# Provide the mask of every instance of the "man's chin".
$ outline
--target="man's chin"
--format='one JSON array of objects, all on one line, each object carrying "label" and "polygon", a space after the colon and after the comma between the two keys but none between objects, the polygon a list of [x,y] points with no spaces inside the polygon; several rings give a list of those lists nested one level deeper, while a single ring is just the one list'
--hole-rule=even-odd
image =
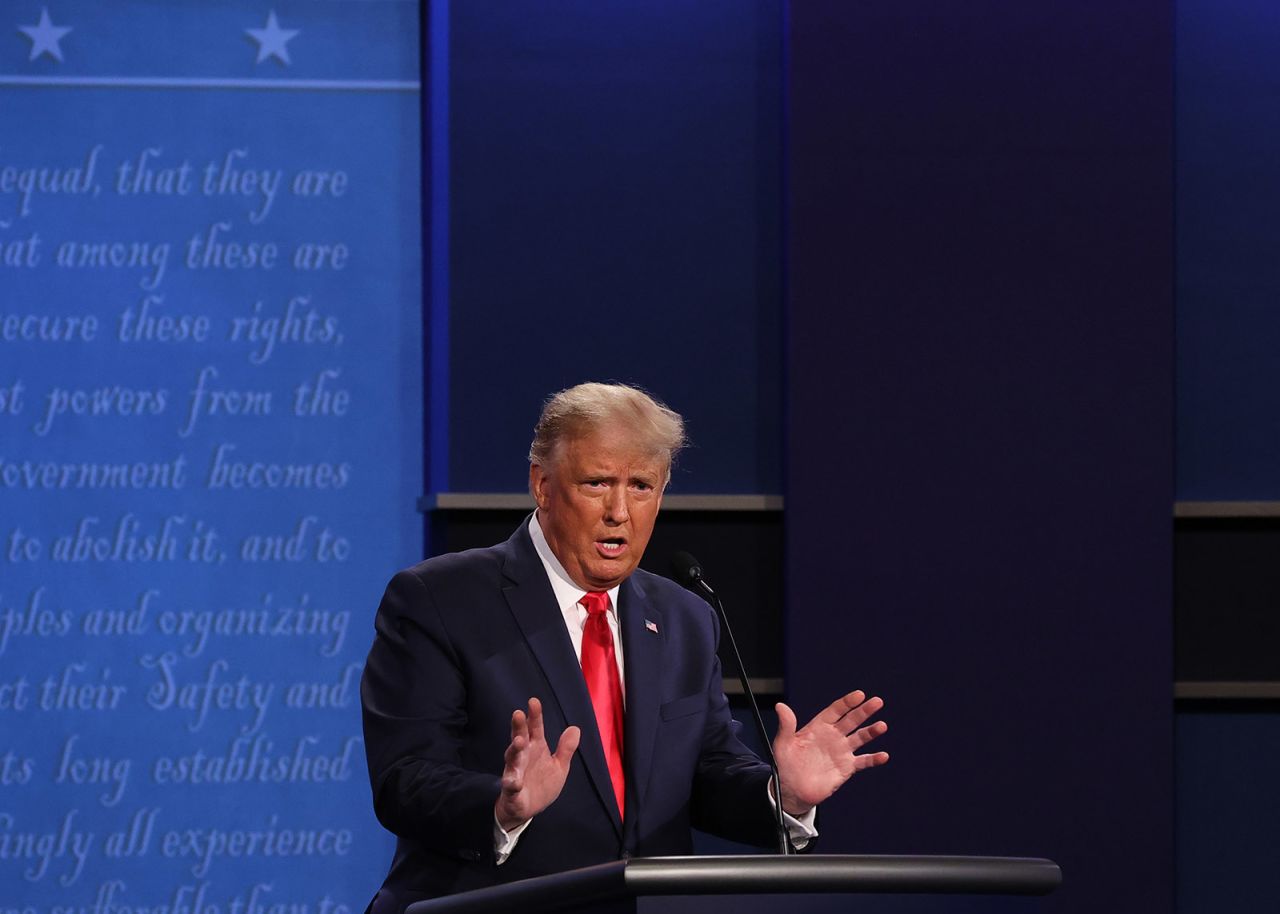
[{"label": "man's chin", "polygon": [[603,559],[592,563],[590,567],[583,571],[592,591],[606,591],[618,585],[630,575],[634,569],[634,565],[627,561]]}]

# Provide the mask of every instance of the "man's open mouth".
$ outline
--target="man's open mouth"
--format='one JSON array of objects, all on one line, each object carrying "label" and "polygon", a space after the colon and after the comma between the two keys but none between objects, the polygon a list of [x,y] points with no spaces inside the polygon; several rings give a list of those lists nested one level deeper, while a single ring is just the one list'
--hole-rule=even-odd
[{"label": "man's open mouth", "polygon": [[596,541],[597,550],[606,557],[615,557],[622,554],[626,548],[626,540],[622,538],[607,538],[605,539]]}]

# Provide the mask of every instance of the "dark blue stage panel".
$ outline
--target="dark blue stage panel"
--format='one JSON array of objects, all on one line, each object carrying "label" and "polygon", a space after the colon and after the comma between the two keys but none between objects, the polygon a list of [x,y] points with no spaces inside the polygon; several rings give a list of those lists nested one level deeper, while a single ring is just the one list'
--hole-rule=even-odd
[{"label": "dark blue stage panel", "polygon": [[411,2],[156,3],[22,0],[0,9],[0,908],[31,912],[142,910],[220,914],[270,910],[327,914],[361,910],[384,870],[390,845],[370,813],[358,711],[358,680],[378,595],[391,570],[418,558],[422,544],[412,501],[421,484],[421,318],[418,7]]},{"label": "dark blue stage panel", "polygon": [[[790,272],[787,527],[788,689],[795,706],[818,708],[844,688],[861,687],[885,696],[889,766],[860,774],[823,808],[822,851],[1046,855],[1063,867],[1062,889],[1017,911],[1173,911],[1171,546],[1173,376],[1170,11],[1163,2],[1093,3],[999,0],[970,4],[809,2],[792,4],[790,157],[794,240]],[[859,912],[1006,910],[983,900],[938,904],[922,899],[859,903]]]},{"label": "dark blue stage panel", "polygon": [[433,422],[448,429],[436,435],[433,488],[442,492],[520,492],[528,481],[523,456],[542,400],[556,390],[587,380],[618,380],[645,386],[687,417],[692,444],[675,467],[671,493],[776,494],[782,485],[782,15],[779,0],[657,0],[624,4],[570,0],[556,3],[449,3],[447,40],[449,91],[448,257],[432,263],[436,284],[447,267],[449,295],[433,295],[434,333],[447,319],[450,365],[433,362]]},{"label": "dark blue stage panel", "polygon": [[1280,245],[1280,176],[1275,152],[1280,142],[1280,109],[1273,103],[1280,80],[1280,60],[1274,52],[1280,39],[1280,16],[1273,4],[1256,0],[1180,0],[1177,9],[1176,99],[1177,309],[1178,374],[1177,493],[1181,500],[1272,500],[1280,497],[1280,355],[1280,258],[1275,254]]}]

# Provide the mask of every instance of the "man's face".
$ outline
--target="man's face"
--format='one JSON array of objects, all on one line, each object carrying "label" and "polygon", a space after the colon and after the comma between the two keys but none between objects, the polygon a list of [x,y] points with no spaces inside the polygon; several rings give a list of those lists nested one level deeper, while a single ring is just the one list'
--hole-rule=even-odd
[{"label": "man's face", "polygon": [[531,488],[538,506],[538,519],[551,550],[574,582],[588,591],[609,590],[630,575],[640,561],[649,540],[659,509],[668,467],[665,459],[635,449],[625,428],[607,427],[599,431],[562,442],[550,466],[531,465]]}]

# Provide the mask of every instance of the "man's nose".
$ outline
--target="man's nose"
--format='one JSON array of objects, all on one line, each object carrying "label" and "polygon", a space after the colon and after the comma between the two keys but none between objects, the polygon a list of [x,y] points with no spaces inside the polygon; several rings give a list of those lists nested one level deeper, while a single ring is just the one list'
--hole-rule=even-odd
[{"label": "man's nose", "polygon": [[625,523],[629,518],[629,512],[628,493],[624,487],[614,487],[607,496],[605,503],[606,514],[605,518],[608,523]]}]

